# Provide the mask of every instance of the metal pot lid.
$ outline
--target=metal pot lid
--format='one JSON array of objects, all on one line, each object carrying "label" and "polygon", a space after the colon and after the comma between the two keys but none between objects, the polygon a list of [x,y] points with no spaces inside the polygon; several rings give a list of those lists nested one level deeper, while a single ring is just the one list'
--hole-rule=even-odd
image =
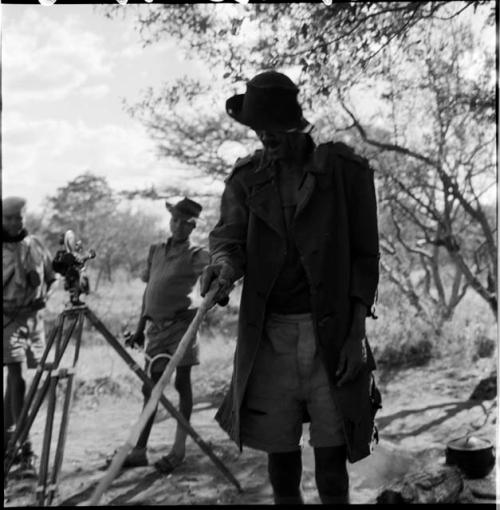
[{"label": "metal pot lid", "polygon": [[492,447],[492,443],[485,439],[479,438],[475,436],[468,436],[451,440],[447,445],[448,447],[456,450],[467,451],[474,451],[486,449]]}]

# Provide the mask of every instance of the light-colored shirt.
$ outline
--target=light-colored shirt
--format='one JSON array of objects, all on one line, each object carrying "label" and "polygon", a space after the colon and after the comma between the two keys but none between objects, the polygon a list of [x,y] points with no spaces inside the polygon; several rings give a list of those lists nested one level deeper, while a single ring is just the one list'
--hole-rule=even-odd
[{"label": "light-colored shirt", "polygon": [[173,319],[178,312],[188,309],[192,304],[190,295],[203,269],[209,263],[209,256],[208,251],[200,247],[191,245],[188,241],[181,243],[173,243],[170,238],[167,243],[156,244],[151,246],[149,253],[146,269],[142,276],[143,281],[147,282],[144,298],[144,315],[154,321],[161,321],[167,319]]},{"label": "light-colored shirt", "polygon": [[20,241],[14,242],[2,242],[3,274],[3,304],[4,308],[28,307],[36,301],[45,299],[47,292],[47,286],[55,280],[55,276],[52,266],[51,256],[39,239],[32,235],[28,235]]}]

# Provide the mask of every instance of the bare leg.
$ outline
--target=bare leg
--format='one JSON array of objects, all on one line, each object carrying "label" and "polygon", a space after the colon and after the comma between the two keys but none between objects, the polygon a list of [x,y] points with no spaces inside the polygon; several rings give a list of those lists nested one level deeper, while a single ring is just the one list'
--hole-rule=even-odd
[{"label": "bare leg", "polygon": [[[147,444],[152,428],[157,410],[157,406],[148,421],[144,427],[136,444],[136,448],[146,448]],[[143,408],[145,407],[151,395],[151,391],[147,385],[143,385],[142,392],[143,392],[144,400]],[[155,385],[161,377],[162,373],[160,372],[151,372],[151,380]]]},{"label": "bare leg", "polygon": [[302,472],[302,467],[301,450],[291,452],[273,453],[268,454],[268,469],[269,477],[273,490],[274,500],[275,504],[280,505],[303,504],[303,500],[300,488],[300,484]]},{"label": "bare leg", "polygon": [[323,504],[332,504],[349,503],[349,482],[346,464],[346,447],[343,445],[336,447],[326,447],[314,448],[316,482],[320,498]]},{"label": "bare leg", "polygon": [[[179,410],[186,420],[189,422],[193,407],[193,401],[191,381],[191,366],[183,366],[176,369],[175,387],[179,394]],[[185,447],[187,435],[187,432],[177,423],[174,442],[172,446],[171,453],[180,459],[183,459],[185,455]]]}]

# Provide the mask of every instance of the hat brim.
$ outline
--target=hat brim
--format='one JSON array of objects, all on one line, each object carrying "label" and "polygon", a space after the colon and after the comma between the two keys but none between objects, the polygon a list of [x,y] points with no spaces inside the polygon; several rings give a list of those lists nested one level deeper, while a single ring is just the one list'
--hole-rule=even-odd
[{"label": "hat brim", "polygon": [[259,123],[258,121],[249,121],[243,117],[242,112],[245,94],[236,94],[228,99],[226,102],[226,111],[234,120],[255,130],[270,130],[299,133],[309,133],[312,129],[313,125],[303,117],[298,121],[296,126],[286,126],[275,124],[267,124],[264,122]]},{"label": "hat brim", "polygon": [[170,212],[171,215],[175,215],[182,218],[187,220],[191,220],[195,223],[204,223],[205,221],[201,216],[197,216],[197,217],[183,212],[178,210],[175,206],[175,205],[167,201],[166,200],[165,205],[166,209]]}]

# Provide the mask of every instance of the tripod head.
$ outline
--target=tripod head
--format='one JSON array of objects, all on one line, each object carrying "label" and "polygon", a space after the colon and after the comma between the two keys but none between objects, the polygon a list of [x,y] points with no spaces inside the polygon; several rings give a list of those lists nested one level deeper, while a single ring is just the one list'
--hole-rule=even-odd
[{"label": "tripod head", "polygon": [[74,232],[69,229],[66,233],[61,235],[60,240],[62,248],[57,251],[52,263],[53,270],[64,277],[64,288],[69,291],[71,304],[76,306],[84,304],[80,299],[80,294],[89,294],[89,282],[88,277],[85,273],[85,264],[87,260],[95,258],[96,254],[94,250],[90,249],[84,254],[81,240],[77,241]]}]

